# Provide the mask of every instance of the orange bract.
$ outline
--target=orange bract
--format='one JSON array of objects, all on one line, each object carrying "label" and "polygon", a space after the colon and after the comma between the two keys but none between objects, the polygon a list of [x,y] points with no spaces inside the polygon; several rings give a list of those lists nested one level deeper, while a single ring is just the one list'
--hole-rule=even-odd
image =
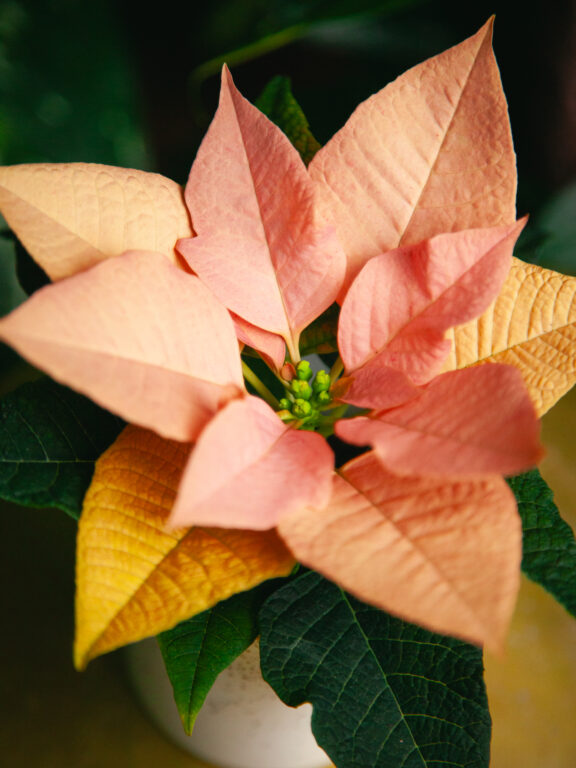
[{"label": "orange bract", "polygon": [[97,655],[162,631],[236,593],[250,588],[269,578],[286,575],[293,569],[293,559],[275,533],[201,528],[166,531],[166,524],[190,450],[189,446],[165,440],[143,429],[129,426],[98,462],[94,478],[86,498],[78,535],[77,583],[77,629],[75,656],[77,667],[83,667]]}]

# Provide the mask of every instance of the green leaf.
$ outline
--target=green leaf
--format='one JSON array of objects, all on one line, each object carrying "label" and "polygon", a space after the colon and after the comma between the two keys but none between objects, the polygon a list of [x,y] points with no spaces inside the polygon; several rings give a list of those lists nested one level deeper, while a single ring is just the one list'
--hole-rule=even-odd
[{"label": "green leaf", "polygon": [[576,541],[572,529],[561,517],[554,502],[553,493],[536,469],[507,480],[516,497],[523,527],[523,553],[522,568],[526,575],[549,591],[572,615],[576,616]]},{"label": "green leaf", "polygon": [[48,379],[44,379],[24,385],[9,394],[0,401],[0,497],[24,505],[40,507],[57,507],[77,519],[81,512],[83,498],[92,477],[95,462],[118,435],[123,426],[123,422],[87,399]]},{"label": "green leaf", "polygon": [[0,314],[3,315],[9,312],[25,300],[26,295],[20,286],[16,271],[16,255],[15,250],[14,237],[10,231],[0,231]]},{"label": "green leaf", "polygon": [[[255,59],[292,43],[299,39],[316,31],[332,32],[336,22],[346,35],[351,19],[365,20],[367,24],[373,16],[384,18],[430,0],[310,0],[268,0],[264,2],[241,0],[221,0],[206,7],[207,15],[203,29],[202,42],[206,51],[222,51],[224,47],[235,46],[195,67],[190,77],[193,83],[200,84],[207,78],[219,72],[224,62],[232,67]],[[211,30],[217,30],[217,34],[211,39]],[[353,27],[350,35],[353,39],[355,31]]]},{"label": "green leaf", "polygon": [[16,236],[11,233],[15,244],[16,260],[16,268],[18,280],[23,290],[29,295],[50,283],[50,279],[41,267],[36,262],[20,242]]},{"label": "green leaf", "polygon": [[564,189],[551,200],[536,218],[536,227],[540,234],[543,241],[536,248],[537,263],[543,267],[556,270],[567,274],[576,275],[576,183]]},{"label": "green leaf", "polygon": [[190,734],[199,711],[209,691],[219,674],[250,646],[257,636],[257,614],[263,601],[278,582],[273,580],[251,590],[235,595],[212,608],[181,623],[157,637],[169,678],[173,687],[175,700],[186,733]]},{"label": "green leaf", "polygon": [[302,355],[314,353],[323,354],[338,353],[337,338],[337,330],[339,314],[339,308],[337,304],[333,304],[310,325],[303,330],[300,339],[300,351]]},{"label": "green leaf", "polygon": [[265,88],[255,103],[260,110],[283,131],[300,154],[307,166],[320,147],[310,130],[309,125],[303,112],[291,92],[290,79],[279,76],[272,79]]},{"label": "green leaf", "polygon": [[390,616],[353,598],[316,573],[306,572],[274,593],[265,603],[260,614],[261,644],[261,664],[264,677],[286,703],[295,706],[309,700],[314,706],[312,726],[317,741],[339,768],[485,768],[489,762],[490,719],[482,676],[482,657],[479,649],[458,640],[434,634]]}]

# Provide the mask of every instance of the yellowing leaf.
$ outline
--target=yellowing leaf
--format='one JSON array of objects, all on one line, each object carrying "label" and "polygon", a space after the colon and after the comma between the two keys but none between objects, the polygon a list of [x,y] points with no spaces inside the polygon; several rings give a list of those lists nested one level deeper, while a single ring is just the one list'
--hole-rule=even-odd
[{"label": "yellowing leaf", "polygon": [[162,253],[176,260],[174,249],[177,238],[191,237],[191,227],[181,188],[178,184],[158,174],[94,164],[71,163],[67,164],[27,164],[0,168],[0,210],[23,244],[53,281],[87,268],[101,260],[128,250],[144,250]]},{"label": "yellowing leaf", "polygon": [[167,532],[165,526],[189,452],[189,445],[166,440],[138,427],[128,427],[97,463],[94,479],[86,497],[79,528],[77,562],[77,625],[75,651],[75,664],[81,669],[95,656],[162,631],[234,594],[251,588],[267,579],[289,574],[295,562],[275,533],[203,528],[190,528]]},{"label": "yellowing leaf", "polygon": [[479,318],[450,331],[448,335],[455,343],[444,370],[451,370],[481,363],[492,362],[511,364],[520,370],[539,415],[543,414],[559,400],[576,382],[576,278],[568,276],[514,259],[510,273],[496,302]]}]

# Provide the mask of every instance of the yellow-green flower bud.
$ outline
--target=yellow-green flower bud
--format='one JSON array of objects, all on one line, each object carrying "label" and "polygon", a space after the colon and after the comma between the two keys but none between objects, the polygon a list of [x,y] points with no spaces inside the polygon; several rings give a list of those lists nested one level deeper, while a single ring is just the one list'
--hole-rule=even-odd
[{"label": "yellow-green flower bud", "polygon": [[302,380],[298,379],[294,379],[291,383],[291,388],[293,392],[296,397],[306,400],[310,399],[313,393],[312,388],[307,381]]},{"label": "yellow-green flower bud", "polygon": [[319,406],[327,405],[332,402],[332,397],[328,391],[320,391],[316,396],[316,401]]},{"label": "yellow-green flower bud", "polygon": [[313,391],[317,394],[324,391],[328,391],[330,387],[330,377],[327,371],[323,370],[319,370],[312,384]]},{"label": "yellow-green flower bud", "polygon": [[290,411],[292,407],[292,402],[290,399],[286,398],[281,398],[279,401],[279,405],[281,410],[286,410]]},{"label": "yellow-green flower bud", "polygon": [[304,418],[308,416],[312,413],[313,408],[310,402],[306,400],[301,398],[297,398],[294,403],[292,410],[292,412],[296,417],[300,418]]},{"label": "yellow-green flower bud", "polygon": [[296,375],[298,379],[304,381],[308,381],[312,378],[313,374],[309,361],[305,360],[301,360],[296,367]]}]

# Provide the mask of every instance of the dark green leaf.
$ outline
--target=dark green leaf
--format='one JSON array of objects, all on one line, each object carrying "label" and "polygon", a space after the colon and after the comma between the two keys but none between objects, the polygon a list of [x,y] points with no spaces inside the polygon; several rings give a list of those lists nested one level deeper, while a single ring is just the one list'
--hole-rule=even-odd
[{"label": "dark green leaf", "polygon": [[306,164],[310,162],[320,146],[310,131],[309,125],[300,107],[291,93],[289,78],[277,76],[271,80],[257,100],[255,104],[259,109],[285,133],[299,153]]},{"label": "dark green leaf", "polygon": [[576,275],[576,185],[571,185],[563,190],[553,198],[536,218],[536,228],[540,235],[542,241],[536,248],[536,263],[546,268],[560,271],[567,274]]},{"label": "dark green leaf", "polygon": [[5,396],[0,403],[0,498],[30,506],[60,508],[76,519],[80,514],[84,495],[91,480],[95,461],[113,441],[123,427],[123,422],[87,399],[50,380],[45,379],[23,386]]},{"label": "dark green leaf", "polygon": [[334,304],[324,312],[310,325],[304,329],[300,337],[300,351],[303,356],[311,353],[326,354],[338,352],[337,341],[337,330],[339,314],[339,308],[337,304]]},{"label": "dark green leaf", "polygon": [[[26,298],[26,294],[30,295],[40,288],[48,284],[50,280],[46,273],[33,259],[17,237],[12,231],[7,230],[0,233],[0,250],[5,243],[14,250],[15,271],[12,264],[7,265],[5,259],[2,258],[4,268],[11,267],[13,282],[16,278],[19,285],[18,296],[18,300],[22,301]],[[0,306],[4,303],[0,300]],[[10,306],[9,309],[14,308]]]},{"label": "dark green leaf", "polygon": [[16,268],[18,280],[23,290],[29,295],[48,284],[50,280],[46,273],[32,257],[15,236],[13,236],[15,245],[16,255]]},{"label": "dark green leaf", "polygon": [[309,700],[314,706],[312,725],[317,740],[339,768],[487,768],[489,761],[490,720],[482,676],[483,668],[480,650],[461,641],[431,633],[359,602],[317,574],[308,571],[274,593],[265,603],[260,615],[261,643],[260,647],[263,675],[285,702],[293,706]]},{"label": "dark green leaf", "polygon": [[168,675],[173,687],[175,700],[186,732],[191,733],[196,718],[206,696],[220,672],[230,665],[257,637],[257,614],[263,601],[278,582],[274,580],[247,592],[235,595],[212,608],[179,624],[172,629],[157,636]]},{"label": "dark green leaf", "polygon": [[26,296],[19,284],[16,272],[16,259],[14,237],[10,231],[0,231],[0,314],[3,315],[9,312],[25,300]]},{"label": "dark green leaf", "polygon": [[570,526],[562,519],[554,502],[552,491],[542,478],[537,469],[524,474],[507,479],[517,499],[523,527],[523,553],[522,568],[528,577],[540,584],[552,594],[572,615],[576,616],[576,540]]}]

